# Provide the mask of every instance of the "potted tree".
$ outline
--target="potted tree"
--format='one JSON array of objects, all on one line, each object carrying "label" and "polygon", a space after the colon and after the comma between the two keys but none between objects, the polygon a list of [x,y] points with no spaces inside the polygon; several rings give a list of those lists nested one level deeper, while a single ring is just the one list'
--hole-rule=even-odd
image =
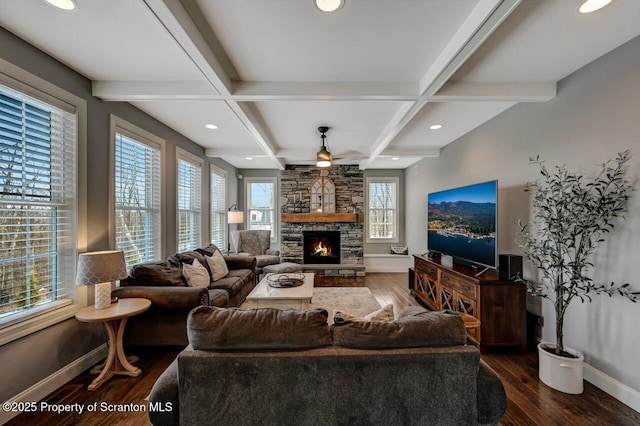
[{"label": "potted tree", "polygon": [[542,342],[538,345],[539,359],[539,376],[542,382],[555,389],[568,393],[582,393],[583,387],[582,366],[584,357],[580,353],[564,346],[563,331],[566,309],[575,298],[583,302],[591,301],[591,296],[597,294],[620,295],[635,302],[640,292],[630,291],[629,284],[601,283],[596,281],[589,275],[592,269],[591,256],[607,234],[612,231],[617,220],[624,217],[626,203],[631,189],[631,182],[625,178],[625,164],[629,158],[628,150],[603,164],[597,176],[592,179],[568,170],[563,166],[556,166],[553,174],[538,157],[529,160],[539,166],[541,177],[538,181],[528,183],[526,190],[532,194],[533,218],[529,224],[518,223],[516,242],[523,250],[525,255],[539,270],[543,277],[539,281],[518,279],[525,283],[530,294],[549,300],[554,304],[556,316],[556,344]]}]

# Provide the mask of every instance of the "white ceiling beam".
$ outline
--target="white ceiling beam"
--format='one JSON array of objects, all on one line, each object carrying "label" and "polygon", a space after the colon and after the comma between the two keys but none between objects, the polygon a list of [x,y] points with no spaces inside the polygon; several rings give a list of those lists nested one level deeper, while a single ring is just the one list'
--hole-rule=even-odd
[{"label": "white ceiling beam", "polygon": [[243,157],[243,158],[248,156],[256,158],[267,158],[269,157],[265,154],[257,147],[253,150],[240,150],[231,146],[232,147],[227,147],[205,148],[205,156],[213,158],[218,157]]},{"label": "white ceiling beam", "polygon": [[389,101],[395,101],[414,100],[419,98],[418,83],[370,82],[234,82],[233,89],[233,99],[240,101],[286,101],[311,100],[316,101],[320,100]]},{"label": "white ceiling beam", "polygon": [[92,84],[92,95],[106,101],[121,101],[126,102],[130,101],[187,100],[223,100],[223,98],[215,89],[211,84],[205,81],[94,81]]},{"label": "white ceiling beam", "polygon": [[222,96],[208,82],[200,81],[94,81],[92,95],[107,101],[123,101],[224,100],[231,99],[238,102],[275,101],[316,101],[320,100],[339,101],[445,101],[449,102],[464,101],[502,101],[525,102],[545,102],[556,96],[556,83],[481,83],[448,82],[433,96],[421,96],[416,93],[417,84],[395,83],[323,83],[282,83],[260,82],[242,83],[237,85],[238,89],[232,95]]},{"label": "white ceiling beam", "polygon": [[248,109],[231,98],[232,83],[205,39],[182,5],[178,0],[143,0],[147,6],[210,83],[224,98],[226,102],[252,137],[279,169],[283,170],[286,166],[274,153],[274,147],[253,115]]},{"label": "white ceiling beam", "polygon": [[[433,64],[422,77],[420,81],[420,95],[430,96],[435,94],[451,77],[455,72],[487,38],[515,9],[522,0],[480,0]],[[417,101],[411,107],[402,106],[406,114],[396,114],[380,136],[372,148],[369,161],[363,164],[360,168],[364,168],[386,149],[393,140],[419,111],[425,105],[427,101]]]},{"label": "white ceiling beam", "polygon": [[184,8],[178,0],[143,0],[147,6],[204,76],[220,94],[225,95],[229,94],[231,90],[231,81],[204,38],[200,33]]},{"label": "white ceiling beam", "polygon": [[449,79],[502,23],[515,9],[521,2],[521,0],[480,0],[463,23],[436,60],[423,76],[420,81],[420,93],[426,95],[434,95]]},{"label": "white ceiling beam", "polygon": [[557,87],[555,82],[551,83],[480,83],[448,82],[434,95],[427,99],[434,101],[491,101],[532,102],[547,102],[556,96],[557,92]]}]

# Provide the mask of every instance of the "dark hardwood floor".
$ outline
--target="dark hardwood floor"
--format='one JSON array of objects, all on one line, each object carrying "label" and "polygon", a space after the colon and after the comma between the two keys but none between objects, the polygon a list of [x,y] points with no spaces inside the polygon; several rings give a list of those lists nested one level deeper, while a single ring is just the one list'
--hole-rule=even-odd
[{"label": "dark hardwood floor", "polygon": [[[640,425],[640,414],[585,381],[585,392],[581,395],[567,395],[548,388],[537,379],[537,355],[535,351],[527,353],[493,353],[482,355],[482,359],[499,374],[506,390],[508,400],[506,413],[500,424],[505,425]],[[112,378],[99,389],[92,392],[86,391],[94,376],[85,372],[44,399],[51,404],[78,404],[85,408],[85,413],[81,415],[74,413],[23,413],[12,420],[8,425],[150,425],[145,412],[127,412],[122,410],[128,407],[145,407],[145,401],[155,380],[177,355],[181,348],[128,348],[127,354],[137,354],[141,359],[136,363],[144,372],[139,378]],[[393,302],[396,313],[407,306],[417,304],[407,289],[407,274],[372,273],[361,279],[337,282],[327,279],[320,285],[368,286],[381,305]],[[87,406],[95,403],[107,405],[111,411],[86,412]]]}]

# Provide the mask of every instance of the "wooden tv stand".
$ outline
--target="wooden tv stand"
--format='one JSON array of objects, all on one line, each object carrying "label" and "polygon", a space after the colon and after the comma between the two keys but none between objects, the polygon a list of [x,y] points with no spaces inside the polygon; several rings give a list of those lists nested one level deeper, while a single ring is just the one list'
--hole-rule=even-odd
[{"label": "wooden tv stand", "polygon": [[513,347],[525,353],[527,349],[526,332],[526,290],[524,284],[499,278],[497,271],[490,270],[476,277],[477,271],[470,267],[454,264],[453,269],[442,266],[439,259],[432,259],[414,254],[414,276],[413,289],[415,297],[433,310],[449,309],[468,314],[480,321],[480,327],[467,329],[468,339],[478,347],[483,354],[493,347]]}]

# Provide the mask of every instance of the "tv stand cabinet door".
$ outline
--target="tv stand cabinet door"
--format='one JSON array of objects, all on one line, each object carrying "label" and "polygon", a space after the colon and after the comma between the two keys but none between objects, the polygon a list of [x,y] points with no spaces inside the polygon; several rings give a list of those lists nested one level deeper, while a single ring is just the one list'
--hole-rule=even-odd
[{"label": "tv stand cabinet door", "polygon": [[420,300],[434,310],[440,310],[441,306],[439,303],[439,295],[437,275],[438,276],[436,267],[420,260],[416,259],[414,267],[415,271],[414,282],[414,293]]}]

